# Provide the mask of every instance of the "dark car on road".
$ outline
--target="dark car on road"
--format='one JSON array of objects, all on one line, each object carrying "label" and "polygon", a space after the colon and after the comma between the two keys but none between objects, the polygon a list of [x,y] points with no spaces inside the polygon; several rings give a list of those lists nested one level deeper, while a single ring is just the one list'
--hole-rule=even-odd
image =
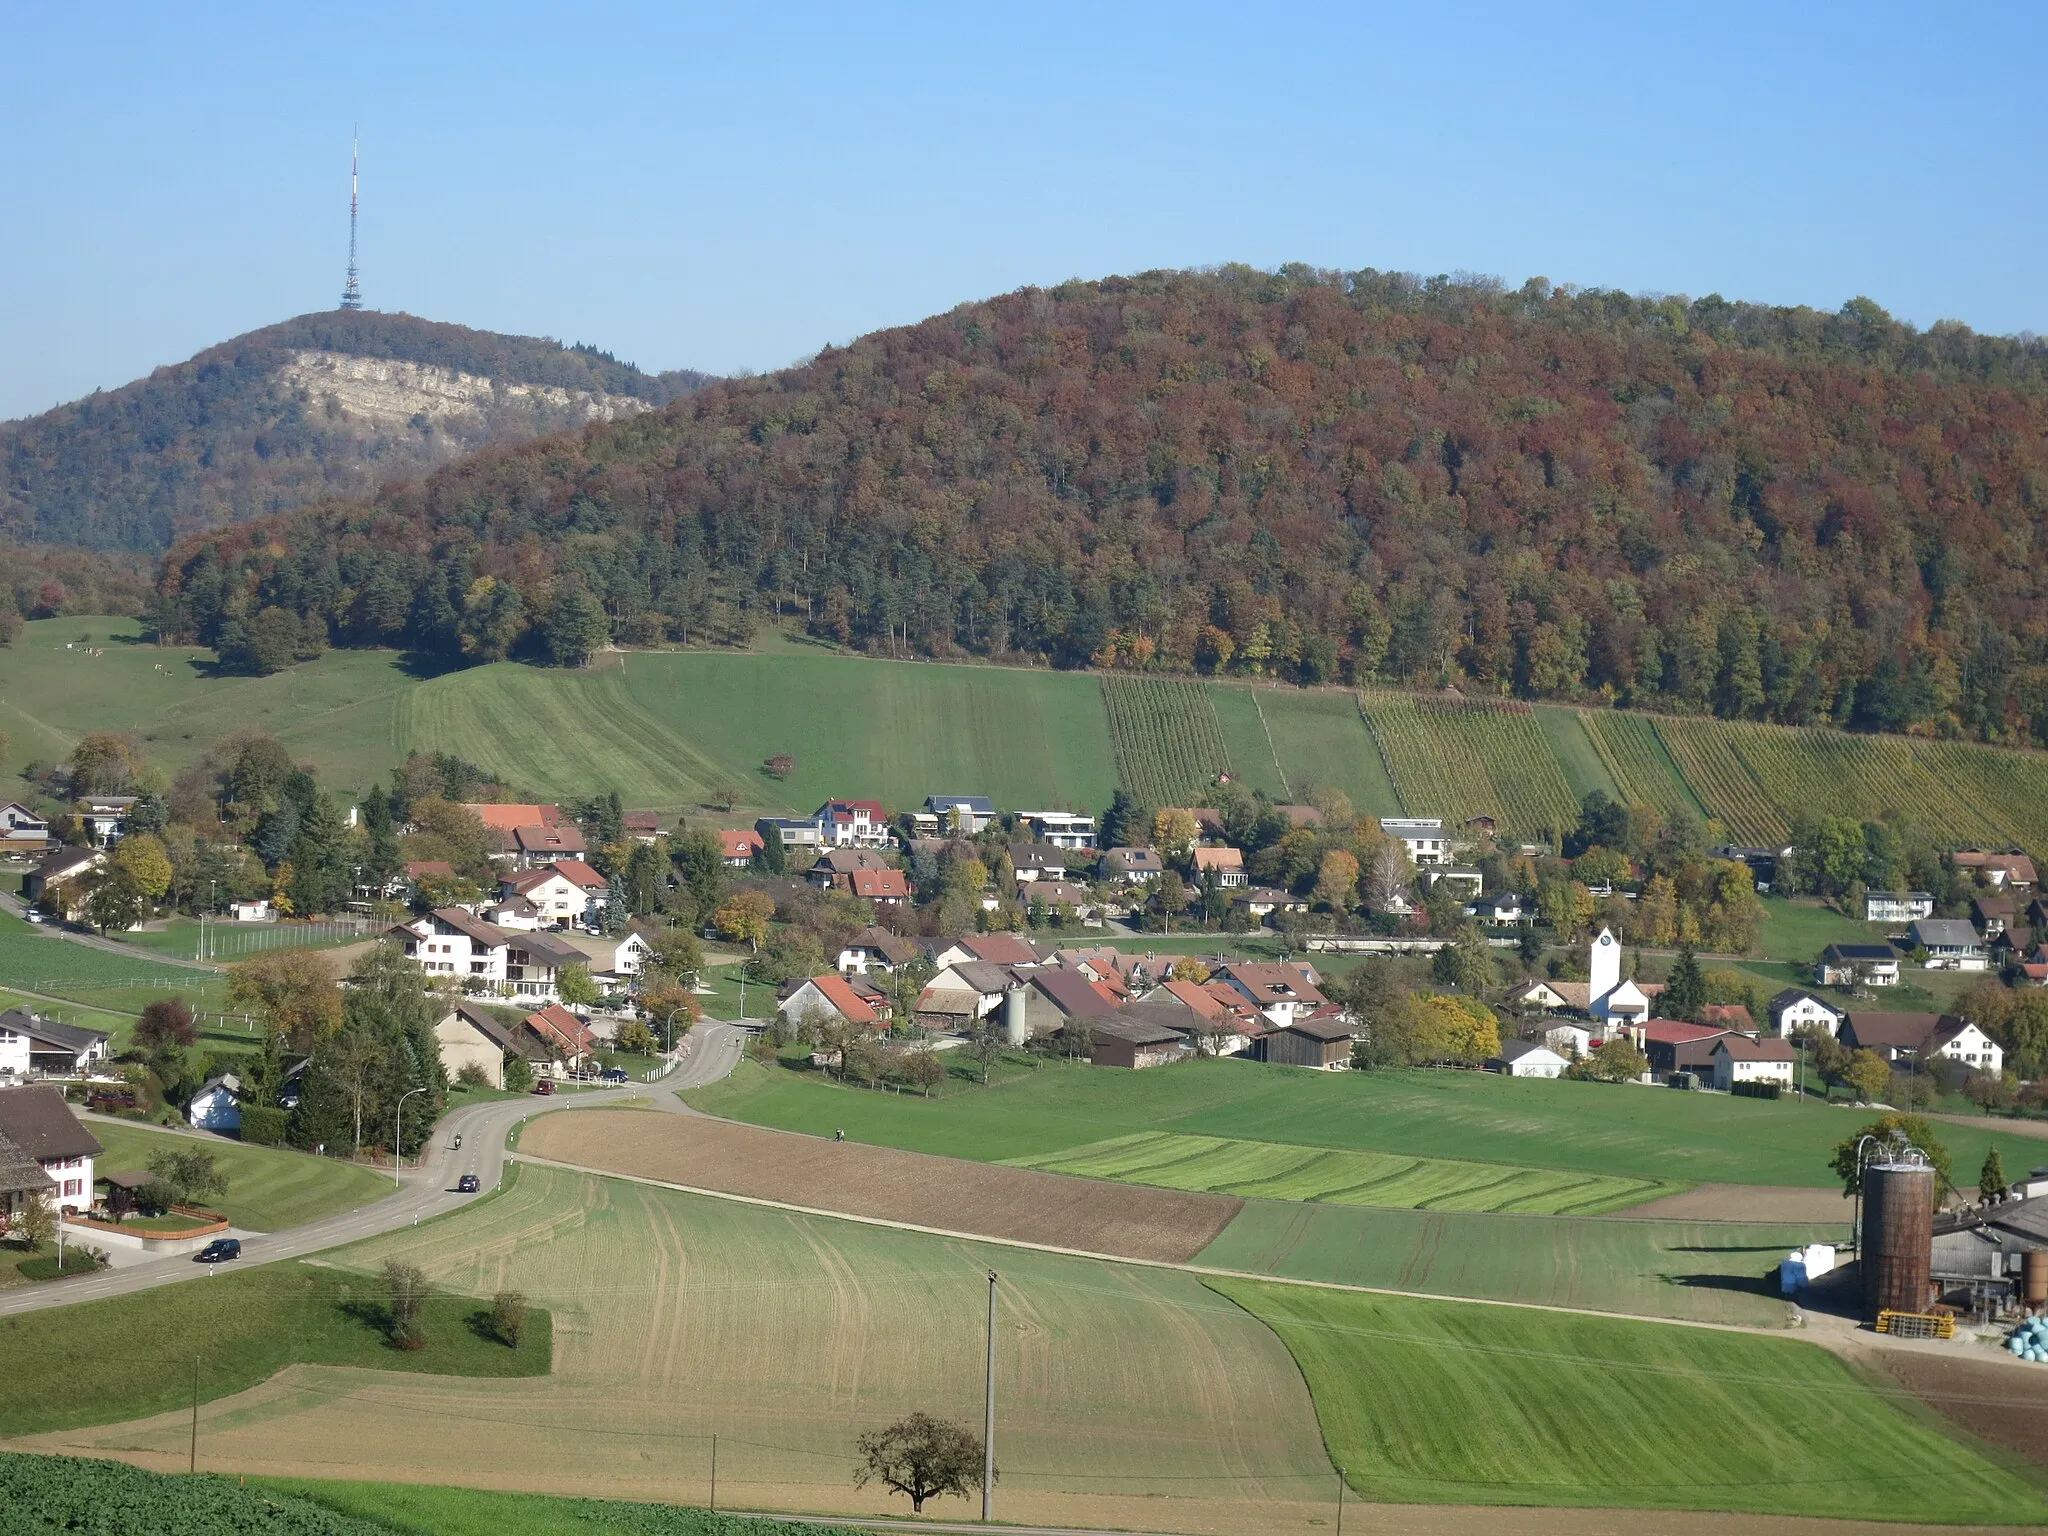
[{"label": "dark car on road", "polygon": [[551,1081],[543,1079],[535,1084],[531,1091],[533,1095],[548,1096],[553,1094],[554,1088]]},{"label": "dark car on road", "polygon": [[616,1067],[610,1067],[603,1070],[600,1075],[603,1081],[623,1083],[629,1080],[629,1075],[625,1069]]},{"label": "dark car on road", "polygon": [[480,1183],[477,1175],[471,1174],[465,1174],[459,1177],[456,1188],[458,1193],[477,1193],[480,1189]]},{"label": "dark car on road", "polygon": [[196,1262],[211,1264],[235,1260],[241,1258],[241,1243],[239,1239],[229,1238],[216,1238],[194,1257]]}]

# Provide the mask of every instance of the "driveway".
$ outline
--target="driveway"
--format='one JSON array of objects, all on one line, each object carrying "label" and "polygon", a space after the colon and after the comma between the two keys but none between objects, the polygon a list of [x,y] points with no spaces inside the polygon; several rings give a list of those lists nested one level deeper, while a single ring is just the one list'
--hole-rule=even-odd
[{"label": "driveway", "polygon": [[[394,1192],[382,1200],[294,1228],[244,1238],[243,1259],[228,1268],[301,1257],[459,1210],[479,1197],[454,1193],[458,1177],[474,1173],[485,1190],[496,1188],[510,1159],[505,1143],[514,1126],[537,1113],[616,1105],[648,1097],[660,1108],[681,1110],[674,1092],[707,1084],[730,1073],[740,1058],[747,1033],[730,1025],[706,1021],[695,1026],[678,1048],[680,1065],[660,1082],[600,1090],[579,1090],[546,1098],[529,1096],[468,1106],[443,1117],[420,1161],[394,1180]],[[0,1291],[0,1317],[206,1278],[216,1269],[176,1255],[66,1280],[44,1282]],[[451,1145],[459,1133],[463,1144],[459,1151]]]}]

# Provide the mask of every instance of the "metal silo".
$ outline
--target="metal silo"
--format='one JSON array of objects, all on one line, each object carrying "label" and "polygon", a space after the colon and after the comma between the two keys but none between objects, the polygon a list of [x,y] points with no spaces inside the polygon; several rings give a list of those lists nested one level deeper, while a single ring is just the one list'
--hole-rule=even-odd
[{"label": "metal silo", "polygon": [[1866,1314],[1874,1320],[1880,1311],[1925,1312],[1931,1300],[1932,1219],[1935,1193],[1935,1170],[1925,1162],[1889,1161],[1869,1163],[1862,1168],[1864,1215],[1860,1262]]}]

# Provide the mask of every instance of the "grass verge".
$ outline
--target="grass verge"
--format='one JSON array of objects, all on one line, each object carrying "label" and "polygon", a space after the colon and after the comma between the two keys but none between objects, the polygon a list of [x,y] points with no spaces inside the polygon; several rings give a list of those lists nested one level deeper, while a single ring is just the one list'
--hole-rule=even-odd
[{"label": "grass verge", "polygon": [[390,1176],[362,1166],[291,1149],[254,1146],[215,1137],[198,1138],[95,1118],[86,1126],[107,1150],[98,1166],[110,1170],[143,1170],[152,1154],[166,1148],[185,1150],[199,1145],[212,1152],[229,1179],[227,1195],[206,1204],[228,1216],[237,1228],[253,1231],[276,1231],[339,1213],[379,1199],[393,1192]]}]

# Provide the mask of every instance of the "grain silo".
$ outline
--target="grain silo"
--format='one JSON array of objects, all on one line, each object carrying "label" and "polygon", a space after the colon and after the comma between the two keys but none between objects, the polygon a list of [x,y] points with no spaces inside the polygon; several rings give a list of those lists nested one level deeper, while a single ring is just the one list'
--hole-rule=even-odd
[{"label": "grain silo", "polygon": [[1932,1222],[1935,1195],[1934,1168],[1923,1162],[1890,1161],[1869,1163],[1862,1168],[1863,1229],[1859,1256],[1866,1314],[1874,1320],[1880,1311],[1924,1312],[1933,1298],[1931,1286]]}]

